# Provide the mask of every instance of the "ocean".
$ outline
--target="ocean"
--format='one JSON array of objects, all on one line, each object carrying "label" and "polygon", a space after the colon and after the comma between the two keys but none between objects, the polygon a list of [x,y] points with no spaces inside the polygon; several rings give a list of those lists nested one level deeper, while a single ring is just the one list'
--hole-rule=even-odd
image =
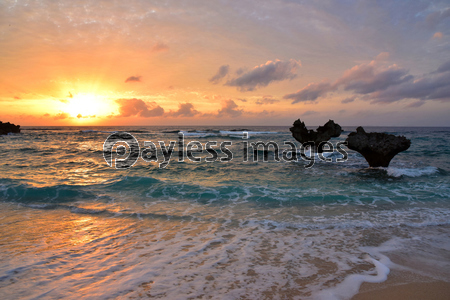
[{"label": "ocean", "polygon": [[[336,150],[326,154],[329,161],[315,157],[314,163],[298,155],[298,161],[292,161],[289,142],[294,142],[288,127],[223,127],[211,126],[143,127],[23,127],[22,133],[0,137],[0,252],[0,293],[3,299],[138,299],[142,298],[171,299],[349,299],[357,293],[362,282],[382,282],[394,272],[412,274],[421,280],[450,280],[450,128],[386,127],[364,127],[367,132],[375,131],[407,136],[412,146],[394,158],[388,168],[370,168],[361,155],[344,147],[347,157]],[[130,168],[115,168],[115,158],[124,158],[114,151],[110,167],[104,157],[104,141],[116,131],[129,133],[137,140],[141,151],[153,143],[155,151],[152,159],[139,157]],[[179,129],[184,133],[184,150],[189,142],[206,150],[207,142],[213,152],[193,153],[200,161],[192,161],[185,152],[179,153]],[[255,162],[253,149],[248,145],[260,141],[277,143],[280,152],[259,148]],[[345,127],[341,137],[329,140],[335,147],[356,127]],[[164,155],[160,142],[169,150],[170,141],[174,142],[172,156],[163,165]]]}]

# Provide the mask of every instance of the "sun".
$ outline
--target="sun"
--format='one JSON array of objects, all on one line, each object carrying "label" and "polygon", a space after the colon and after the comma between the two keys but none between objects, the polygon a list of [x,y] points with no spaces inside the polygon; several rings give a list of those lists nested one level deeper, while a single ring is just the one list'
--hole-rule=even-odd
[{"label": "sun", "polygon": [[79,93],[72,96],[69,101],[65,110],[73,117],[77,117],[78,119],[85,118],[90,118],[104,114],[108,111],[108,105],[104,98],[98,95],[87,93]]}]

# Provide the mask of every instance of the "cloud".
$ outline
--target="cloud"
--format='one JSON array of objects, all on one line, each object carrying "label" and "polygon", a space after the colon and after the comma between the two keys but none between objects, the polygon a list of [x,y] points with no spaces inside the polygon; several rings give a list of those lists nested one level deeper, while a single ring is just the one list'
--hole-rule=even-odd
[{"label": "cloud", "polygon": [[242,75],[240,74],[244,73],[244,68],[240,68],[238,69],[237,69],[235,73],[237,74],[235,75]]},{"label": "cloud", "polygon": [[405,107],[409,108],[414,108],[422,106],[424,103],[425,105],[425,101],[417,101],[415,102],[411,103]]},{"label": "cloud", "polygon": [[433,36],[434,39],[442,39],[443,35],[443,33],[441,32],[436,32]]},{"label": "cloud", "polygon": [[415,80],[392,86],[385,90],[372,93],[368,99],[373,103],[390,103],[406,99],[431,100],[450,100],[450,71],[440,72],[436,74],[436,72],[432,75],[427,75]]},{"label": "cloud", "polygon": [[258,105],[273,104],[279,102],[280,102],[280,100],[274,99],[273,100],[272,96],[263,96],[263,98],[259,99],[254,103]]},{"label": "cloud", "polygon": [[71,92],[69,90],[69,95],[66,97],[70,98],[73,98],[73,96]]},{"label": "cloud", "polygon": [[265,116],[273,116],[277,114],[273,111],[270,111],[270,112],[266,110],[264,110],[258,113],[255,114],[260,117]]},{"label": "cloud", "polygon": [[222,108],[218,110],[217,117],[222,117],[226,116],[233,117],[237,117],[241,115],[242,115],[243,111],[242,109],[239,109],[237,104],[232,100],[227,100],[223,102]]},{"label": "cloud", "polygon": [[264,110],[259,112],[255,112],[249,111],[245,112],[246,114],[258,117],[276,117],[278,114],[274,111],[270,111]]},{"label": "cloud", "polygon": [[20,97],[16,96],[14,96],[14,99],[18,99],[16,100],[22,99]]},{"label": "cloud", "polygon": [[442,64],[441,64],[436,71],[432,72],[432,74],[439,73],[443,73],[449,71],[450,71],[450,61],[447,62]]},{"label": "cloud", "polygon": [[377,62],[386,61],[390,56],[389,52],[382,52],[376,56],[374,60],[375,61]]},{"label": "cloud", "polygon": [[132,76],[128,77],[125,81],[125,83],[130,82],[141,82],[141,80],[142,76]]},{"label": "cloud", "polygon": [[435,71],[429,74],[427,74],[413,80],[414,76],[410,75],[405,76],[403,80],[397,80],[390,84],[385,88],[376,90],[369,94],[366,100],[370,100],[373,103],[390,103],[406,99],[431,100],[450,100],[450,62],[448,62],[443,64]]},{"label": "cloud", "polygon": [[379,66],[380,62],[388,58],[388,53],[383,52],[369,63],[363,63],[345,71],[341,77],[332,84],[325,81],[318,83],[311,83],[295,93],[285,95],[283,98],[293,100],[292,104],[308,101],[315,101],[320,97],[325,97],[329,92],[337,90],[341,86],[348,91],[353,91],[359,94],[366,94],[385,89],[392,85],[399,84],[413,79],[413,76],[407,74],[407,70],[400,68],[395,65],[390,66],[386,68]]},{"label": "cloud", "polygon": [[442,101],[450,99],[450,62],[444,63],[435,71],[416,78],[405,69],[394,64],[386,67],[382,62],[380,54],[376,59],[370,62],[357,65],[352,68],[347,70],[332,84],[325,81],[318,83],[311,83],[295,93],[285,95],[283,99],[291,99],[293,104],[300,102],[313,101],[320,97],[325,97],[328,93],[342,88],[346,91],[351,91],[356,95],[342,100],[342,103],[348,103],[354,101],[358,95],[364,95],[361,99],[369,101],[372,103],[389,103],[406,99],[431,100],[440,100]]},{"label": "cloud", "polygon": [[349,97],[345,99],[342,100],[341,103],[344,104],[352,102],[356,99],[355,95],[354,97]]},{"label": "cloud", "polygon": [[375,60],[367,64],[360,64],[344,72],[343,76],[336,81],[334,85],[335,88],[342,85],[346,91],[352,90],[359,94],[366,94],[385,89],[390,86],[399,84],[413,79],[413,75],[408,75],[408,70],[401,68],[394,64],[386,68],[379,67],[377,61]]},{"label": "cloud", "polygon": [[216,84],[223,78],[228,74],[229,70],[229,65],[223,65],[219,67],[219,69],[215,75],[208,80],[214,84]]},{"label": "cloud", "polygon": [[61,112],[53,116],[54,121],[55,120],[59,120],[63,119],[70,118],[70,115],[69,114],[64,112]]},{"label": "cloud", "polygon": [[237,100],[244,102],[247,102],[249,100],[242,98],[238,98]]},{"label": "cloud", "polygon": [[192,117],[196,115],[200,114],[200,112],[194,109],[194,107],[192,103],[181,103],[179,104],[179,108],[177,111],[171,112],[169,114],[170,116],[179,117],[179,116],[184,117]]},{"label": "cloud", "polygon": [[[160,106],[155,103],[157,102],[152,102],[148,103],[140,99],[133,98],[131,99],[117,99],[115,102],[119,104],[119,109],[120,117],[129,117],[134,116],[147,118],[152,117],[160,116],[164,114],[164,109]],[[150,107],[149,109],[148,104]]]},{"label": "cloud", "polygon": [[300,62],[292,59],[288,61],[284,61],[278,60],[272,61],[268,61],[264,64],[255,67],[251,70],[242,74],[238,77],[230,80],[224,84],[230,86],[235,86],[241,91],[252,91],[257,88],[264,87],[275,81],[291,80],[298,76],[294,73],[298,68],[301,65]]},{"label": "cloud", "polygon": [[311,83],[307,85],[307,86],[300,90],[295,93],[284,95],[282,99],[288,99],[293,100],[292,103],[293,104],[300,102],[314,101],[318,98],[326,95],[328,92],[333,90],[335,88],[328,82],[323,82],[319,83]]},{"label": "cloud", "polygon": [[87,115],[83,116],[82,114],[78,114],[77,117],[78,119],[83,118],[94,118],[97,116],[95,115]]},{"label": "cloud", "polygon": [[427,16],[425,20],[429,27],[434,27],[436,26],[443,20],[450,17],[450,8],[447,8],[445,9],[431,13]]},{"label": "cloud", "polygon": [[63,99],[58,99],[58,101],[59,101],[66,104],[69,103],[69,100]]},{"label": "cloud", "polygon": [[166,44],[159,42],[157,43],[152,47],[151,51],[154,52],[161,52],[168,51],[169,49],[169,48]]},{"label": "cloud", "polygon": [[309,111],[305,111],[302,115],[303,116],[314,115],[319,114],[319,112],[311,110],[307,110]]}]

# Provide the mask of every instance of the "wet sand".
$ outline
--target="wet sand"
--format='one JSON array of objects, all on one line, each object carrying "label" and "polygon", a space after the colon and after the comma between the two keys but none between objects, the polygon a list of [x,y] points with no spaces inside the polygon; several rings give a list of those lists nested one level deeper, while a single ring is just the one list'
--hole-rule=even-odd
[{"label": "wet sand", "polygon": [[385,282],[381,283],[364,283],[361,285],[359,293],[352,298],[352,300],[384,300],[388,299],[405,300],[421,300],[425,299],[430,300],[446,300],[450,299],[450,282],[440,280],[426,276],[420,275],[416,273],[408,272],[404,271],[392,270]]},{"label": "wet sand", "polygon": [[[398,285],[394,285],[383,288],[363,292],[363,291],[353,297],[352,300],[384,300],[388,299],[405,300],[421,300],[425,299],[430,300],[446,300],[450,299],[450,283],[442,281],[437,281],[435,282],[417,282]],[[366,283],[362,286],[375,285]]]}]

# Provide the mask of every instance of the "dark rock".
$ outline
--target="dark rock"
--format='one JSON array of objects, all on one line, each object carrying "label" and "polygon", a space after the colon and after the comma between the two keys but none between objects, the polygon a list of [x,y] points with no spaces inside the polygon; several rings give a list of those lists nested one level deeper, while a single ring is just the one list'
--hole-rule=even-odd
[{"label": "dark rock", "polygon": [[11,132],[12,133],[20,133],[20,125],[15,125],[8,122],[6,123],[4,123],[0,121],[0,135],[5,135]]},{"label": "dark rock", "polygon": [[401,152],[406,150],[410,147],[411,141],[403,136],[396,136],[391,134],[371,132],[372,133],[366,133],[362,127],[358,127],[356,132],[351,132],[346,140],[348,148],[358,152],[364,156],[370,167],[388,167],[390,162],[394,156]]},{"label": "dark rock", "polygon": [[314,142],[314,152],[318,152],[321,153],[322,151],[321,147],[319,147],[320,143],[328,140],[333,137],[339,137],[342,131],[343,131],[340,125],[336,124],[333,120],[329,120],[324,126],[320,126],[316,131],[312,130],[308,130],[303,122],[298,118],[290,129],[294,138],[299,142],[303,144],[309,142]]}]

